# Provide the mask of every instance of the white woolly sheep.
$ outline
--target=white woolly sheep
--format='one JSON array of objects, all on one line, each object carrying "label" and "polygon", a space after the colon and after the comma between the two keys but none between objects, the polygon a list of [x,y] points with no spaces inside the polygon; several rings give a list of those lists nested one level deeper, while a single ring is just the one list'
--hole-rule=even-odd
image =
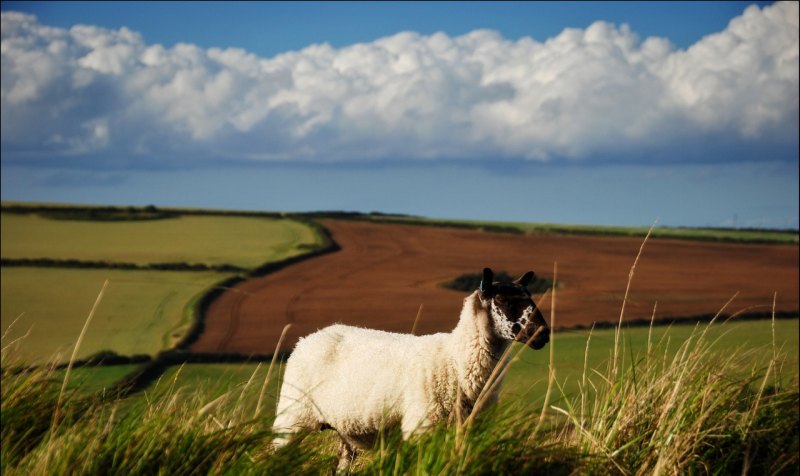
[{"label": "white woolly sheep", "polygon": [[341,438],[339,468],[347,468],[355,456],[355,449],[369,449],[381,431],[399,425],[405,438],[451,416],[468,416],[500,357],[512,340],[526,342],[535,349],[541,349],[549,340],[549,328],[525,286],[534,276],[530,271],[516,281],[495,283],[491,269],[485,267],[481,287],[465,299],[458,324],[452,332],[418,336],[340,325],[326,327],[300,340],[287,362],[273,429],[277,436],[273,443],[275,447],[283,446],[294,433],[334,428]]}]

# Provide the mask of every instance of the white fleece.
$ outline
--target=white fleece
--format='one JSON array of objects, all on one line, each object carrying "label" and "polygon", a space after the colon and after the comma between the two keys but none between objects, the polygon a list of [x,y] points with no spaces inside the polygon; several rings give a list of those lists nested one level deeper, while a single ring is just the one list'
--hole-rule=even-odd
[{"label": "white fleece", "polygon": [[416,431],[449,417],[458,401],[467,416],[509,340],[497,336],[492,329],[487,309],[477,291],[465,299],[458,324],[452,332],[422,336],[394,333],[342,325],[333,325],[315,332],[299,341],[287,363],[274,426],[275,433],[284,434],[274,442],[279,446],[285,443],[288,435],[303,430],[317,430],[327,425],[334,428],[347,443],[362,448],[369,447],[380,430],[399,424],[406,438]]}]

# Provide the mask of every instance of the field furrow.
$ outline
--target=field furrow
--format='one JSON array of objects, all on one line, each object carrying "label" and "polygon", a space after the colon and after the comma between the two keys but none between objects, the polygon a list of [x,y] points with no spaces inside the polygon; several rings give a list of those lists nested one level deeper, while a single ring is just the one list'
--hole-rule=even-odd
[{"label": "field furrow", "polygon": [[[205,332],[193,346],[194,350],[269,354],[273,351],[285,323],[293,323],[283,349],[290,349],[298,338],[328,324],[338,322],[409,333],[420,305],[425,305],[417,332],[423,334],[449,330],[455,325],[464,294],[445,289],[440,284],[466,273],[474,273],[487,266],[517,275],[531,269],[541,276],[552,278],[554,263],[558,263],[557,327],[589,326],[593,322],[617,322],[630,269],[643,239],[636,237],[622,237],[539,234],[506,234],[460,229],[412,225],[378,224],[361,221],[328,220],[323,222],[342,249],[338,252],[302,262],[269,275],[245,281],[213,302],[205,317]],[[737,244],[661,239],[648,241],[635,273],[625,312],[626,319],[650,319],[657,301],[657,318],[716,314],[732,296],[737,295],[725,313],[770,313],[773,293],[777,293],[778,311],[798,310],[798,247],[794,245]],[[549,311],[549,299],[539,305]]]}]

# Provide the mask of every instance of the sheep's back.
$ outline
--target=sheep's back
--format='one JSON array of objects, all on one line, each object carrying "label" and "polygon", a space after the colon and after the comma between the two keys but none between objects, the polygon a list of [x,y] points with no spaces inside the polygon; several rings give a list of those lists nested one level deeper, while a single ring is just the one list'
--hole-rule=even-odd
[{"label": "sheep's back", "polygon": [[288,361],[283,384],[301,390],[320,419],[342,431],[349,426],[376,427],[392,422],[385,419],[400,418],[400,413],[409,400],[421,398],[420,392],[425,393],[435,373],[443,366],[448,365],[449,354],[446,348],[448,334],[437,334],[426,336],[416,336],[341,325],[333,325],[318,331],[300,340]]}]

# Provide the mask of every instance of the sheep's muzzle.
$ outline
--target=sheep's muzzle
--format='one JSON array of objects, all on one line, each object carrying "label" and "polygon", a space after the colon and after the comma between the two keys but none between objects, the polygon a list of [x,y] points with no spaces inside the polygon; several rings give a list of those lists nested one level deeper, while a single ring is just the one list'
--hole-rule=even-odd
[{"label": "sheep's muzzle", "polygon": [[549,341],[550,333],[550,329],[538,308],[535,308],[532,317],[532,321],[527,324],[524,329],[518,332],[515,341],[526,344],[536,350],[543,348]]}]

